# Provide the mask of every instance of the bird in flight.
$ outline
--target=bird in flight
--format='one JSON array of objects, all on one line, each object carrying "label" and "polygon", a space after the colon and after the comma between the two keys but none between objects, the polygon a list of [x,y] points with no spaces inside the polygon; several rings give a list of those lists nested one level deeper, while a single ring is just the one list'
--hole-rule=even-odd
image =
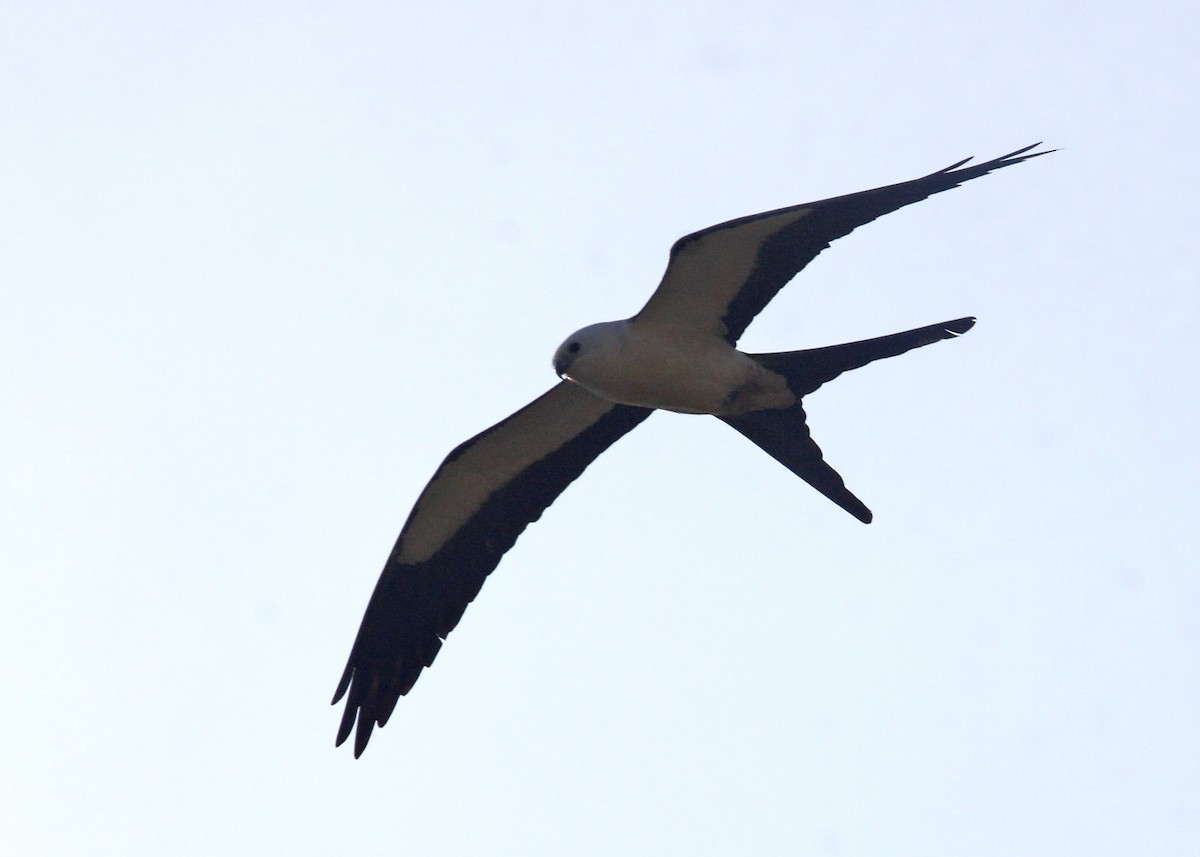
[{"label": "bird in flight", "polygon": [[553,367],[561,380],[543,396],[451,451],[419,496],[391,552],[369,602],[332,703],[348,698],[335,742],[340,746],[355,729],[354,756],[362,754],[376,725],[385,726],[401,695],[407,694],[514,541],[602,452],[658,409],[717,416],[858,520],[869,524],[872,514],[824,459],[807,426],[802,399],[843,372],[969,331],[975,320],[969,317],[858,342],[789,352],[750,354],[734,347],[751,321],[797,273],[836,239],[881,216],[1001,168],[1051,152],[1033,145],[976,165],[969,158],[921,178],[871,190],[742,217],[689,234],[673,244],[663,279],[645,306],[632,318],[587,326],[568,337],[553,355]]}]

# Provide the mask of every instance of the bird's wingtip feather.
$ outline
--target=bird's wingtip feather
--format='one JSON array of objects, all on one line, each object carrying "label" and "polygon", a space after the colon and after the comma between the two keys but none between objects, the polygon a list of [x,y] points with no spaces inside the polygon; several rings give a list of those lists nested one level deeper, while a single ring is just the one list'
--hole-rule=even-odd
[{"label": "bird's wingtip feather", "polygon": [[352,667],[348,664],[340,680],[330,705],[336,705],[342,699],[349,687],[353,671]]}]

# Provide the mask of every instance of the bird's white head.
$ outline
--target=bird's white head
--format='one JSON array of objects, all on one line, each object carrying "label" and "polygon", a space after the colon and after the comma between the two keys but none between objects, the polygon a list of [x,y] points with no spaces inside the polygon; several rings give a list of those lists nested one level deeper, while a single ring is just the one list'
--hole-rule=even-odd
[{"label": "bird's white head", "polygon": [[557,349],[553,358],[553,364],[556,374],[561,378],[579,380],[571,374],[586,376],[588,364],[602,364],[620,345],[624,337],[628,323],[624,321],[613,321],[594,324],[583,328],[570,335]]}]

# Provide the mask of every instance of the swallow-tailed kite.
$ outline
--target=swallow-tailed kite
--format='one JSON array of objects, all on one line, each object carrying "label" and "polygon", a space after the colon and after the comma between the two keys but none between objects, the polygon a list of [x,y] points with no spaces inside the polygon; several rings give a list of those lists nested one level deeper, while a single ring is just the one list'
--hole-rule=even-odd
[{"label": "swallow-tailed kite", "polygon": [[568,337],[554,354],[553,366],[562,381],[527,406],[451,451],[423,490],[401,531],[370,600],[333,702],[349,694],[337,737],[340,746],[356,726],[355,757],[362,753],[376,724],[383,726],[425,667],[429,666],[487,577],[518,537],[593,460],[657,409],[717,416],[860,521],[871,522],[871,512],[846,486],[809,435],[802,398],[846,371],[969,331],[975,319],[963,318],[888,336],[829,347],[770,354],[745,354],[734,347],[749,323],[790,280],[834,240],[883,215],[996,170],[1049,152],[1032,152],[1037,144],[973,166],[968,158],[922,178],[862,192],[742,217],[687,235],[673,245],[663,279],[646,305],[633,318],[588,326]]}]

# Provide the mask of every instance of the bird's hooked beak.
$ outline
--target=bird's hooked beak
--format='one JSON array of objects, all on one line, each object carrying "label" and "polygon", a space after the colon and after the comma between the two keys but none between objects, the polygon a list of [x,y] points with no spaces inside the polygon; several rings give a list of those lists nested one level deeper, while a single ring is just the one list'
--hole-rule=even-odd
[{"label": "bird's hooked beak", "polygon": [[561,379],[567,379],[566,373],[570,368],[572,360],[566,355],[556,355],[553,361],[553,365],[556,375]]}]

